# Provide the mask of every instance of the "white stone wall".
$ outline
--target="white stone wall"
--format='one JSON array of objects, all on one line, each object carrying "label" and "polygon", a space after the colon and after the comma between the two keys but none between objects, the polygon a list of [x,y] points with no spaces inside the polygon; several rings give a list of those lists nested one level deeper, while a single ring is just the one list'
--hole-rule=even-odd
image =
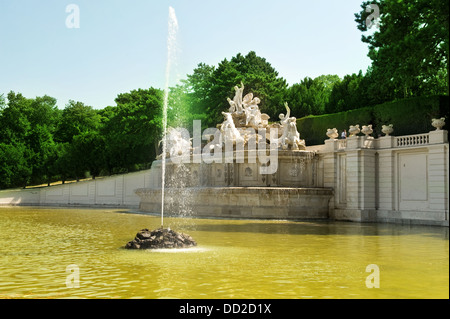
[{"label": "white stone wall", "polygon": [[364,221],[370,222],[377,221],[448,226],[449,202],[449,192],[448,181],[449,166],[448,131],[439,130],[424,134],[397,137],[387,136],[376,139],[358,136],[352,137],[345,140],[327,140],[322,148],[315,147],[320,155],[320,161],[323,166],[323,177],[318,186],[334,188],[334,198],[331,202],[330,217],[337,220]]},{"label": "white stone wall", "polygon": [[139,207],[140,198],[135,194],[135,190],[152,186],[154,182],[152,178],[150,170],[122,175],[100,178],[93,180],[70,183],[55,186],[38,188],[8,190],[0,191],[0,205],[34,205],[51,206],[55,205],[66,206],[103,206],[126,207],[135,208]]}]

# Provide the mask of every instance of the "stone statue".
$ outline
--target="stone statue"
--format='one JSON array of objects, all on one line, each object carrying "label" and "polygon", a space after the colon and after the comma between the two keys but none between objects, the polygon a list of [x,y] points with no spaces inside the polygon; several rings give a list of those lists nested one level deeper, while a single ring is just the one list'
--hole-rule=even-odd
[{"label": "stone statue", "polygon": [[263,127],[267,127],[269,124],[268,122],[270,118],[270,116],[266,114],[261,114],[261,124]]},{"label": "stone statue", "polygon": [[235,113],[236,111],[236,105],[234,101],[229,98],[227,100],[230,105],[229,112],[231,113]]},{"label": "stone statue", "polygon": [[288,120],[285,131],[287,133],[283,135],[281,139],[281,146],[283,150],[287,150],[289,148],[292,150],[298,150],[300,149],[305,150],[306,148],[304,140],[300,140],[300,135],[297,130],[296,122],[296,118],[291,116]]},{"label": "stone statue", "polygon": [[287,124],[288,121],[290,116],[290,109],[287,102],[285,104],[286,111],[287,109],[287,113],[286,115],[282,114],[279,115],[279,119],[280,117],[282,127]]},{"label": "stone statue", "polygon": [[239,131],[236,127],[231,113],[223,112],[221,113],[225,116],[225,120],[222,125],[221,124],[220,130],[222,134],[222,143],[226,143],[231,141],[233,145],[236,145],[236,143],[244,143],[244,139],[241,135]]},{"label": "stone statue", "polygon": [[281,138],[279,138],[278,143],[279,147],[280,147],[284,150],[291,149],[293,150],[306,149],[304,141],[300,139],[300,135],[297,130],[296,117],[290,117],[291,112],[287,102],[285,106],[287,113],[279,115],[280,120],[280,125],[282,132]]},{"label": "stone statue", "polygon": [[254,128],[257,129],[261,123],[262,122],[261,115],[258,104],[261,102],[259,98],[255,97],[254,99],[253,93],[248,93],[243,99],[243,107],[246,118],[245,122],[245,126],[249,126]]},{"label": "stone statue", "polygon": [[288,124],[290,116],[290,109],[287,102],[286,104],[285,102],[285,107],[287,111],[286,115],[282,114],[279,115],[282,134],[282,136],[281,140],[283,140],[287,135]]},{"label": "stone statue", "polygon": [[236,111],[239,115],[240,114],[244,112],[243,105],[242,106],[244,88],[245,88],[242,82],[241,83],[241,87],[235,86],[235,91],[236,93],[233,101],[235,108],[235,113]]},{"label": "stone statue", "polygon": [[[285,102],[286,114],[279,114],[280,123],[269,124],[270,117],[266,114],[261,113],[259,106],[261,100],[252,93],[249,93],[243,97],[244,85],[241,81],[240,87],[235,85],[235,95],[233,99],[228,98],[227,100],[230,106],[228,112],[223,112],[225,120],[219,127],[222,134],[222,139],[221,143],[232,142],[234,146],[238,141],[246,144],[251,140],[255,139],[259,140],[260,136],[255,133],[250,135],[258,135],[258,136],[250,136],[246,133],[243,137],[240,133],[240,129],[253,128],[256,132],[259,128],[272,129],[278,129],[277,144],[283,149],[302,150],[306,149],[304,140],[301,140],[297,129],[296,118],[291,116],[291,111],[287,103]],[[266,131],[266,141],[271,135]]]},{"label": "stone statue", "polygon": [[250,93],[243,97],[244,87],[243,83],[241,81],[241,86],[235,86],[235,95],[233,99],[228,98],[227,100],[230,106],[229,111],[234,121],[236,127],[252,127],[255,129],[262,126],[264,127],[268,125],[268,122],[263,123],[264,119],[268,121],[268,116],[263,116],[260,111],[259,106],[258,106],[261,101],[258,97],[254,97],[253,93]]},{"label": "stone statue", "polygon": [[246,126],[250,126],[256,129],[258,128],[259,124],[261,124],[262,120],[261,119],[261,113],[259,110],[258,106],[252,105],[245,109],[246,119]]},{"label": "stone statue", "polygon": [[[175,157],[184,156],[190,155],[192,148],[192,139],[189,138],[189,132],[183,132],[187,134],[185,138],[182,133],[184,129],[169,128],[167,131],[166,142],[166,157],[175,158]],[[158,160],[162,158],[162,154],[158,156]],[[160,146],[163,141],[162,139],[159,143]]]}]

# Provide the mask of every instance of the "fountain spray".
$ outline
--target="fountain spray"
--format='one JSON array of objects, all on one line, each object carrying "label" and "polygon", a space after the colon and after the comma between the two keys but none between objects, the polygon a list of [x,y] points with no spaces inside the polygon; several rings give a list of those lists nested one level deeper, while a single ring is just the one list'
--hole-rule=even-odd
[{"label": "fountain spray", "polygon": [[163,113],[163,128],[162,151],[162,179],[161,218],[161,228],[157,230],[151,231],[148,229],[144,229],[138,232],[134,240],[127,243],[125,247],[127,249],[145,249],[178,248],[187,248],[197,246],[197,244],[191,236],[171,230],[170,228],[164,229],[165,184],[166,180],[165,177],[167,150],[167,143],[166,139],[167,135],[167,115],[169,91],[169,81],[172,64],[175,60],[176,46],[176,37],[178,29],[178,24],[174,9],[169,6],[169,22],[168,39],[167,43],[168,53],[166,69],[166,79],[164,92]]},{"label": "fountain spray", "polygon": [[167,48],[168,52],[167,58],[166,73],[165,86],[164,91],[163,114],[163,123],[162,156],[162,186],[161,211],[161,228],[165,227],[164,226],[164,214],[165,192],[165,177],[166,163],[167,143],[166,139],[167,135],[167,112],[168,106],[169,88],[170,70],[171,72],[172,63],[175,59],[176,45],[176,37],[178,30],[178,23],[175,11],[172,7],[169,7],[168,32]]}]

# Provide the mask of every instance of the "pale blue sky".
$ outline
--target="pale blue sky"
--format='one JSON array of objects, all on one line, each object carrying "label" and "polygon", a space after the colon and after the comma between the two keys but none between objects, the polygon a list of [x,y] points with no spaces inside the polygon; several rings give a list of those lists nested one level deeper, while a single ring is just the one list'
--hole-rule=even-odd
[{"label": "pale blue sky", "polygon": [[[323,74],[336,74],[340,76],[366,70],[370,63],[367,54],[367,45],[361,42],[361,32],[357,29],[353,14],[359,11],[362,0],[319,0],[315,1],[293,0],[227,0],[67,0],[0,0],[0,93],[7,93],[11,90],[32,98],[46,94],[57,98],[59,107],[63,108],[69,99],[81,101],[96,108],[115,105],[114,100],[117,95],[137,88],[164,87],[167,50],[167,31],[169,6],[174,7],[179,23],[179,51],[175,72],[179,78],[184,78],[201,62],[215,66],[225,58],[229,59],[239,53],[246,54],[251,51],[264,58],[292,85],[307,76],[314,78]],[[80,29],[70,29],[66,27],[66,7],[70,4],[77,4],[80,10]],[[173,75],[171,85],[176,79]]]}]

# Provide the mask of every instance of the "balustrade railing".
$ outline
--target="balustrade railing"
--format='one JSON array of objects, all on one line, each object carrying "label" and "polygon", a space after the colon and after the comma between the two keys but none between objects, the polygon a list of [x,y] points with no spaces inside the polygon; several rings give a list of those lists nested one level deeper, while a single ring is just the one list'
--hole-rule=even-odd
[{"label": "balustrade railing", "polygon": [[421,134],[417,135],[403,136],[395,137],[395,147],[403,147],[416,146],[425,145],[429,144],[429,134]]},{"label": "balustrade railing", "polygon": [[341,140],[337,140],[339,141],[338,148],[340,150],[346,149],[347,147],[347,140],[345,139],[339,139]]}]

